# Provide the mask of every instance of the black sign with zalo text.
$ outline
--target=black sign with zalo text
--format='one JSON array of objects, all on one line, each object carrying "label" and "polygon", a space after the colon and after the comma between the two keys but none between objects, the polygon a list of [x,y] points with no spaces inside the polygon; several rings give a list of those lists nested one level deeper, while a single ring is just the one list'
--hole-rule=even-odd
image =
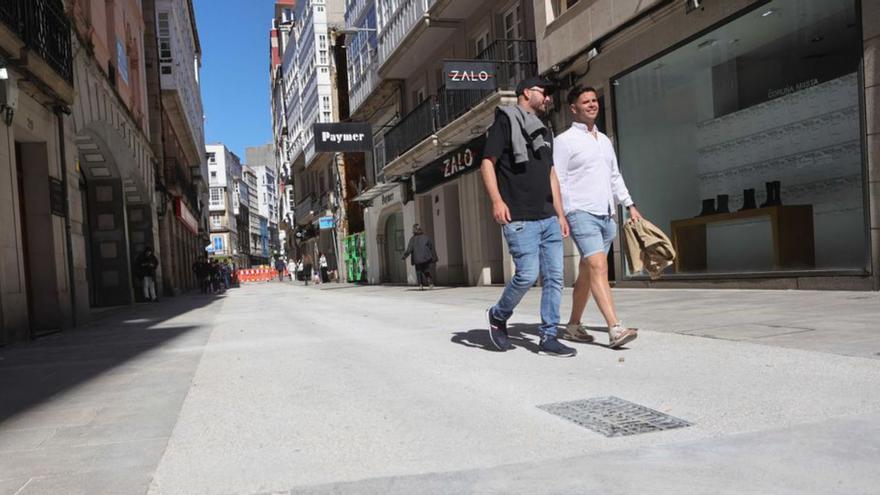
[{"label": "black sign with zalo text", "polygon": [[445,85],[447,90],[472,89],[477,89],[494,90],[497,86],[497,79],[496,66],[493,62],[488,62],[464,60],[458,61],[444,61],[444,79]]},{"label": "black sign with zalo text", "polygon": [[415,174],[415,193],[422,193],[464,174],[479,169],[486,136],[482,135],[455,150],[440,157],[419,170]]},{"label": "black sign with zalo text", "polygon": [[368,152],[373,150],[371,123],[356,122],[358,123],[315,123],[313,128],[316,152]]}]

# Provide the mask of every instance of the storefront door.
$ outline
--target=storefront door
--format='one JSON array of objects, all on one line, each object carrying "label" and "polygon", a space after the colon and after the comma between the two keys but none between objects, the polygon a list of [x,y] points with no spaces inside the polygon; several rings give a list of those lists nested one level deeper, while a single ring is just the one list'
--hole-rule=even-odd
[{"label": "storefront door", "polygon": [[389,216],[385,223],[384,236],[385,241],[384,246],[384,250],[385,260],[383,274],[383,281],[389,283],[406,283],[406,262],[402,259],[406,246],[404,237],[403,220],[403,216],[400,211]]}]

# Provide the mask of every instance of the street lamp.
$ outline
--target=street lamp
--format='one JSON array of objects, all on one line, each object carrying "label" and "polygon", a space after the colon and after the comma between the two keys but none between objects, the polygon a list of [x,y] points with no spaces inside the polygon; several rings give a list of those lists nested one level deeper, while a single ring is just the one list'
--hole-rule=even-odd
[{"label": "street lamp", "polygon": [[335,35],[342,34],[356,34],[362,32],[376,32],[379,30],[375,28],[348,27],[342,28],[334,27],[330,29]]}]

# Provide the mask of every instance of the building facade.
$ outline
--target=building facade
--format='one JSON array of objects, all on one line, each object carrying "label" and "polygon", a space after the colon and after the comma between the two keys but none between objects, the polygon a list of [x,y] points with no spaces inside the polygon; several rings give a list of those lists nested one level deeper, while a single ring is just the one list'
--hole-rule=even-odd
[{"label": "building facade", "polygon": [[0,344],[26,339],[72,326],[87,316],[89,305],[89,275],[84,231],[88,229],[77,165],[76,128],[70,113],[75,101],[72,35],[72,28],[61,1],[5,1],[0,8],[0,135],[0,219],[4,232],[0,245]]},{"label": "building facade", "polygon": [[250,264],[253,266],[268,265],[270,255],[268,233],[268,219],[260,214],[260,202],[258,197],[259,185],[258,179],[256,174],[250,167],[246,166],[243,169],[243,182],[242,193],[247,192],[247,194],[242,194],[241,198],[248,208],[249,218],[248,224],[249,228],[250,256]]},{"label": "building facade", "polygon": [[279,211],[280,207],[279,184],[280,178],[278,172],[274,144],[270,143],[262,146],[247,147],[245,152],[248,168],[255,174],[258,187],[256,194],[258,201],[258,211],[260,216],[266,219],[267,224],[269,254],[274,255],[280,252],[279,231]]},{"label": "building facade", "polygon": [[212,257],[227,258],[240,266],[246,264],[238,250],[238,227],[236,218],[237,198],[234,192],[236,177],[242,177],[242,165],[239,157],[222,144],[208,144],[206,148],[206,157],[208,169],[210,225],[210,245],[207,250]]},{"label": "building facade", "polygon": [[166,294],[178,294],[198,286],[192,268],[194,261],[205,253],[204,247],[209,243],[207,205],[207,164],[205,160],[203,118],[200,84],[201,49],[191,0],[143,0],[147,38],[150,42],[145,45],[148,97],[152,141],[160,164],[158,168],[159,236],[162,254],[163,288]]},{"label": "building facade", "polygon": [[[296,202],[287,219],[286,244],[294,257],[308,254],[315,258],[321,253],[325,255],[332,271],[336,269],[339,246],[339,215],[344,209],[340,204],[339,184],[344,182],[344,157],[331,153],[315,152],[314,123],[337,122],[340,118],[338,77],[334,51],[335,31],[344,25],[344,2],[340,0],[305,0],[292,5],[278,2],[273,33],[277,41],[269,55],[274,63],[280,60],[280,66],[273,66],[273,111],[276,121],[275,141],[278,151],[277,161],[283,174],[283,186],[288,187],[284,203]],[[322,230],[321,218],[325,219]]]},{"label": "building facade", "polygon": [[[84,196],[84,231],[89,281],[89,299],[91,306],[108,306],[132,303],[142,299],[139,276],[132,268],[135,259],[147,247],[152,247],[160,260],[164,256],[159,242],[157,185],[158,165],[152,134],[146,81],[145,48],[147,42],[141,2],[130,0],[108,3],[78,1],[70,3],[70,14],[74,24],[74,84],[77,96],[73,109],[81,186]],[[158,287],[163,287],[164,272],[161,265],[157,271]]]},{"label": "building facade", "polygon": [[[880,1],[818,0],[728,1],[680,2],[668,1],[631,2],[623,1],[568,2],[571,7],[535,0],[539,70],[558,81],[564,91],[577,83],[597,87],[604,109],[603,127],[617,146],[621,171],[641,212],[671,236],[679,258],[658,283],[626,270],[619,242],[615,243],[615,270],[619,284],[631,286],[733,286],[738,287],[880,289],[878,220],[880,144],[876,109],[880,100],[880,67],[875,63],[880,47]],[[559,96],[554,117],[557,130],[566,128],[570,119]]]},{"label": "building facade", "polygon": [[[374,151],[366,160],[366,176],[358,199],[368,205],[364,214],[368,280],[372,283],[416,283],[415,271],[401,259],[415,222],[435,240],[439,260],[436,266],[437,283],[453,285],[501,284],[511,276],[510,262],[478,173],[484,133],[493,122],[495,109],[500,105],[516,103],[514,88],[518,82],[537,73],[533,4],[526,1],[450,2],[380,0],[375,2],[358,1],[348,2],[347,24],[359,33],[349,43],[349,80],[356,81],[350,92],[352,119],[371,122],[374,132]],[[459,89],[447,86],[444,63],[481,62],[493,67],[497,83],[493,89]],[[374,15],[376,31],[371,30]]]}]

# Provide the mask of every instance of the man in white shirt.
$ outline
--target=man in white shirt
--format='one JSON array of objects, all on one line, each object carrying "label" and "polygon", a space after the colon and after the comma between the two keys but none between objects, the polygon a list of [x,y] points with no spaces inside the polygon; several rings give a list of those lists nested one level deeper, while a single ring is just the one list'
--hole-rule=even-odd
[{"label": "man in white shirt", "polygon": [[553,148],[554,165],[559,179],[564,211],[570,227],[570,233],[582,257],[574,291],[572,311],[564,336],[570,340],[592,343],[593,339],[580,322],[591,292],[609,328],[609,347],[618,348],[638,337],[636,329],[625,327],[617,317],[608,280],[607,256],[612,242],[617,233],[617,225],[614,219],[617,203],[626,207],[631,217],[637,219],[641,217],[630,196],[619,170],[613,145],[608,137],[597,129],[596,121],[599,111],[598,95],[594,88],[577,86],[568,95],[569,107],[573,117],[572,126],[555,138]]}]

